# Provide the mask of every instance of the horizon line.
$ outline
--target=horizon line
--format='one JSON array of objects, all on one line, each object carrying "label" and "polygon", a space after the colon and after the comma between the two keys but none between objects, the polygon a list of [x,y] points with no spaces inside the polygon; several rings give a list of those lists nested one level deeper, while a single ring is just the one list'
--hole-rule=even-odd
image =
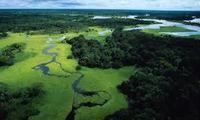
[{"label": "horizon line", "polygon": [[192,10],[186,9],[127,9],[119,8],[121,9],[115,8],[104,8],[106,9],[102,8],[0,8],[0,10],[29,10],[27,9],[32,10],[124,10],[124,11],[128,10],[135,11],[133,10],[138,11],[186,11],[190,12],[191,11],[200,12],[200,10],[196,10],[190,9]]}]

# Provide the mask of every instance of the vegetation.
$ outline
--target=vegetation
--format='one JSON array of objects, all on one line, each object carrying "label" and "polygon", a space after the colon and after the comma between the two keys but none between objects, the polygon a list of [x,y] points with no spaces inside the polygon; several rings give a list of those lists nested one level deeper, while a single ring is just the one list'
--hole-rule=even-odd
[{"label": "vegetation", "polygon": [[97,40],[102,43],[104,43],[107,36],[110,36],[112,32],[112,28],[106,28],[108,27],[103,28],[103,27],[94,26],[92,27],[88,27],[87,29],[78,31],[79,32],[70,31],[67,33],[65,35],[66,38],[65,39],[63,42],[69,41],[68,40],[78,36],[81,35],[82,35],[87,39]]},{"label": "vegetation", "polygon": [[7,37],[9,35],[5,32],[1,32],[3,33],[0,33],[0,39],[3,38]]},{"label": "vegetation", "polygon": [[159,29],[149,29],[143,30],[144,32],[151,33],[157,35],[163,34],[161,33],[164,32],[192,32],[194,31],[190,30],[180,27],[172,26],[170,27],[162,27]]},{"label": "vegetation", "polygon": [[83,14],[79,14],[75,15],[71,14],[61,14],[59,13],[55,14],[49,13],[43,14],[42,12],[36,13],[27,13],[21,12],[20,14],[15,12],[7,13],[0,13],[1,18],[0,19],[0,30],[3,30],[3,32],[11,31],[14,32],[26,32],[26,33],[31,35],[41,33],[43,34],[48,33],[62,33],[60,34],[66,33],[70,31],[78,31],[83,30],[89,27],[90,26],[98,26],[110,28],[114,28],[117,26],[133,25],[142,24],[149,24],[153,22],[151,22],[139,20],[121,19],[113,19],[115,18],[101,21],[103,20],[96,20],[91,18],[93,17],[88,15]]},{"label": "vegetation", "polygon": [[[122,28],[118,28],[113,32],[112,37],[108,37],[105,44],[102,44],[97,41],[93,40],[87,40],[81,35],[78,37],[76,37],[67,42],[71,44],[72,46],[72,51],[75,58],[78,58],[79,64],[90,67],[111,68],[109,67],[117,68],[128,65],[133,65],[132,57],[131,52],[133,51],[131,47],[128,43],[130,39],[124,39],[122,38],[126,36],[126,34],[121,34]],[[122,45],[119,43],[123,41],[123,45]]]},{"label": "vegetation", "polygon": [[[191,119],[198,120],[200,111],[199,107],[199,98],[200,94],[199,87],[199,70],[200,65],[199,63],[200,57],[196,55],[200,52],[199,45],[199,41],[194,40],[190,39],[189,43],[188,40],[179,38],[163,37],[165,39],[159,38],[154,41],[147,39],[141,43],[140,43],[142,47],[139,47],[136,55],[141,57],[135,57],[136,61],[136,65],[142,69],[130,78],[128,82],[123,83],[119,88],[124,94],[127,94],[129,102],[129,109],[120,111],[113,116],[106,118],[109,120],[128,120],[132,119],[141,120],[156,119],[163,120],[167,119],[178,120],[180,119],[185,120]],[[151,44],[156,41],[160,45]]]},{"label": "vegetation", "polygon": [[200,26],[200,23],[191,22],[187,22],[183,21],[185,22],[181,21],[179,22],[183,22],[185,24],[197,26]]},{"label": "vegetation", "polygon": [[200,39],[200,35],[192,35],[191,37],[193,38]]},{"label": "vegetation", "polygon": [[[64,120],[71,110],[73,99],[73,91],[71,87],[74,81],[80,77],[76,72],[84,73],[84,77],[78,86],[82,89],[92,91],[104,90],[113,96],[107,105],[101,107],[97,106],[93,107],[81,107],[77,112],[75,116],[76,120],[89,119],[89,118],[102,120],[106,116],[115,112],[123,108],[127,108],[127,103],[124,95],[117,90],[117,86],[130,77],[135,70],[133,67],[124,67],[118,70],[112,69],[105,70],[99,69],[91,69],[83,67],[78,71],[75,70],[78,65],[75,59],[67,59],[68,56],[72,55],[71,46],[67,44],[60,43],[60,39],[64,34],[43,35],[28,35],[28,38],[25,33],[11,33],[5,40],[1,41],[0,45],[2,49],[6,47],[15,43],[20,43],[22,42],[26,44],[26,49],[23,50],[23,52],[18,53],[16,57],[16,61],[21,61],[7,67],[0,67],[0,82],[4,83],[16,91],[20,90],[22,88],[26,88],[33,84],[37,83],[41,83],[45,92],[43,96],[32,103],[37,110],[40,111],[39,114],[31,115],[30,114],[29,119],[34,120],[42,120],[40,119],[49,120]],[[61,69],[59,64],[55,63],[48,64],[50,74],[62,76],[69,76],[67,77],[60,77],[44,75],[40,70],[35,70],[32,68],[42,63],[48,62],[53,58],[42,53],[42,52],[48,45],[47,41],[50,36],[53,40],[51,44],[56,46],[48,51],[51,52],[55,52],[59,55],[55,58],[57,62],[61,63],[63,69]],[[87,97],[76,95],[76,100],[78,104],[84,101],[90,101],[101,102],[108,95],[104,95],[99,96]],[[69,74],[64,71],[66,71],[75,74]],[[96,114],[91,115],[91,112]]]},{"label": "vegetation", "polygon": [[[17,91],[21,89],[21,88],[25,88],[29,87],[33,84],[40,83],[43,85],[43,89],[45,92],[44,96],[31,103],[40,113],[36,115],[29,116],[29,119],[36,120],[40,120],[42,119],[47,120],[55,119],[60,120],[64,120],[71,108],[72,95],[73,93],[71,89],[71,85],[74,79],[78,79],[77,78],[76,74],[68,78],[64,78],[44,75],[41,71],[32,69],[33,67],[44,62],[48,62],[51,58],[51,57],[43,54],[42,52],[44,48],[48,45],[47,42],[49,35],[30,35],[27,37],[25,33],[12,33],[4,40],[0,42],[0,46],[3,48],[12,44],[16,43],[20,43],[22,42],[26,44],[26,49],[21,53],[17,54],[16,61],[20,61],[12,65],[4,67],[0,67],[0,82],[8,85],[13,91]],[[58,52],[57,61],[61,63],[66,70],[71,72],[75,71],[77,64],[75,60],[70,60],[66,59],[71,53],[69,45],[65,45],[58,43],[59,39],[55,40],[56,48],[51,50],[51,52]],[[62,74],[63,72],[60,68],[58,64],[51,64],[49,67],[50,72],[53,74],[57,73]],[[51,35],[50,37],[55,38],[59,38],[63,36],[61,35]],[[56,49],[59,48],[59,50]]]},{"label": "vegetation", "polygon": [[[138,11],[123,10],[119,11],[103,10],[100,12],[97,10],[0,10],[0,37],[0,77],[0,119],[13,120],[63,120],[69,118],[73,115],[74,120],[180,120],[199,120],[200,107],[200,72],[200,58],[198,55],[200,52],[200,42],[196,39],[167,36],[156,34],[156,36],[147,33],[190,31],[177,27],[163,27],[159,30],[135,31],[123,31],[123,27],[138,26],[150,24],[154,22],[146,22],[138,19],[122,19],[118,16],[139,15],[139,18],[155,18],[173,20],[191,19],[193,15],[199,17],[199,12],[192,12]],[[93,19],[95,15],[112,16],[112,19]],[[200,37],[197,35],[192,37]]]},{"label": "vegetation", "polygon": [[18,53],[22,52],[25,47],[25,44],[23,43],[14,43],[14,44],[7,46],[0,51],[0,66],[6,66],[14,64],[15,59],[15,55]]},{"label": "vegetation", "polygon": [[[93,101],[99,103],[101,103],[104,99],[108,98],[110,99],[109,100],[105,105],[101,106],[96,105],[98,106],[91,107],[87,106],[79,108],[76,114],[75,119],[76,120],[85,120],[83,119],[90,120],[102,120],[108,115],[112,114],[116,111],[127,108],[127,102],[124,96],[121,92],[117,90],[117,86],[121,84],[128,79],[131,75],[135,73],[136,69],[132,67],[125,67],[118,69],[104,69],[104,70],[97,68],[89,68],[83,67],[80,71],[84,76],[80,83],[80,88],[89,91],[106,91],[108,94],[101,94],[94,96],[87,96],[89,97],[78,95],[76,96],[75,100],[77,104],[86,101]],[[111,94],[111,98],[107,95]]]},{"label": "vegetation", "polygon": [[34,101],[38,98],[43,96],[44,92],[42,89],[42,85],[40,84],[35,84],[30,87],[13,92],[9,89],[7,85],[1,83],[0,86],[0,119],[3,120],[14,120],[12,119],[19,120],[27,120],[30,116],[39,114],[39,112],[32,103]]},{"label": "vegetation", "polygon": [[117,18],[112,18],[110,19],[104,19],[106,20],[97,19],[88,21],[88,23],[91,23],[88,25],[96,26],[107,27],[114,28],[122,26],[136,25],[141,24],[150,24],[154,22],[148,21],[138,20],[134,19],[136,20],[131,19],[127,19],[119,18],[121,19]]},{"label": "vegetation", "polygon": [[134,119],[138,120],[155,119],[164,120],[169,118],[174,120],[183,119],[187,120],[190,119],[198,120],[200,111],[198,102],[200,94],[199,77],[200,57],[196,55],[200,52],[200,44],[198,40],[185,38],[179,38],[167,36],[158,37],[134,31],[128,32],[123,32],[119,28],[113,32],[112,37],[108,38],[105,45],[103,45],[96,41],[86,40],[82,35],[71,40],[73,55],[78,59],[80,64],[91,67],[98,67],[107,68],[111,67],[118,68],[125,65],[135,65],[141,69],[135,75],[130,78],[128,82],[123,83],[119,88],[122,92],[128,96],[129,105],[129,109],[120,111],[113,116],[106,119],[127,120]]}]

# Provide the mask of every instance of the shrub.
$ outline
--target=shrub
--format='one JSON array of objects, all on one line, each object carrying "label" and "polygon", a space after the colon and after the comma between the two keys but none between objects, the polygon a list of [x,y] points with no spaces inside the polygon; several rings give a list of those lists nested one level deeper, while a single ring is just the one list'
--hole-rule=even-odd
[{"label": "shrub", "polygon": [[81,70],[81,66],[79,65],[77,66],[76,67],[77,72],[79,70]]},{"label": "shrub", "polygon": [[66,58],[69,59],[73,59],[73,55],[70,55]]}]

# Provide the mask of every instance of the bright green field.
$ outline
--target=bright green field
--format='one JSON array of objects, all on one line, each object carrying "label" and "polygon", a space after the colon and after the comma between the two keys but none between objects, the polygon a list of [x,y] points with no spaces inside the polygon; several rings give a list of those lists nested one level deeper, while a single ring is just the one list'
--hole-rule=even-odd
[{"label": "bright green field", "polygon": [[[71,75],[67,78],[62,78],[51,76],[44,75],[41,71],[34,70],[33,67],[39,64],[49,61],[51,57],[43,54],[42,51],[48,44],[46,43],[49,37],[56,39],[52,42],[57,46],[48,52],[58,52],[57,61],[61,63],[63,68],[67,71],[74,72],[77,65],[77,61],[73,59],[67,59],[67,56],[71,54],[71,46],[67,44],[60,43],[59,38],[64,36],[69,37],[77,36],[80,33],[73,33],[54,35],[37,35],[27,36],[22,33],[10,33],[8,38],[1,39],[0,44],[0,49],[4,47],[13,43],[22,42],[26,43],[26,48],[24,52],[17,55],[16,63],[9,67],[4,67],[0,68],[0,82],[8,84],[10,88],[14,91],[31,85],[34,83],[41,83],[44,85],[45,95],[33,104],[39,109],[40,113],[39,115],[30,117],[30,120],[64,120],[71,110],[72,106],[73,92],[71,86],[74,81],[80,76],[76,75]],[[124,95],[119,92],[116,87],[129,78],[136,70],[132,67],[125,67],[117,70],[111,69],[104,70],[100,69],[92,69],[83,67],[80,72],[85,76],[81,81],[79,87],[89,91],[102,90],[107,91],[112,97],[109,102],[102,106],[98,106],[90,108],[88,107],[83,107],[79,109],[76,114],[76,120],[103,120],[104,117],[115,112],[116,111],[127,107],[127,103]],[[66,75],[56,63],[52,63],[48,65],[50,70],[49,72],[53,74]],[[75,97],[77,102],[86,101],[101,101],[102,97],[109,97],[102,94],[100,97],[96,96],[97,97],[86,98],[79,96]],[[95,36],[98,34],[98,30],[94,32],[94,36],[89,34],[87,35],[84,31],[83,33],[86,37],[97,38],[102,41],[105,38],[99,38],[99,36]],[[94,29],[100,29],[99,27]]]},{"label": "bright green field", "polygon": [[103,36],[100,36],[99,33],[100,32],[108,30],[111,30],[108,28],[94,27],[90,27],[86,30],[83,30],[79,32],[72,32],[72,31],[65,34],[65,37],[69,39],[70,39],[77,36],[82,35],[83,35],[88,39],[92,39],[97,40],[101,42],[104,42],[105,38],[111,34],[111,32],[105,32],[107,33]]},{"label": "bright green field", "polygon": [[[78,113],[81,113],[76,116],[76,118],[79,120],[101,120],[104,118],[105,114],[106,116],[113,113],[115,111],[119,110],[119,108],[125,108],[127,107],[127,103],[125,99],[124,98],[123,94],[119,93],[119,92],[116,88],[116,86],[120,85],[122,82],[127,80],[127,76],[129,76],[134,73],[135,69],[134,69],[131,67],[126,67],[118,70],[109,69],[107,70],[95,69],[83,68],[81,71],[85,76],[81,82],[80,84],[82,88],[83,88],[89,91],[95,91],[102,90],[109,91],[109,92],[112,96],[112,98],[107,104],[102,107],[97,106],[89,109],[86,107],[79,109]],[[93,112],[93,111],[97,111],[98,112]],[[90,113],[89,115],[87,114]]]}]

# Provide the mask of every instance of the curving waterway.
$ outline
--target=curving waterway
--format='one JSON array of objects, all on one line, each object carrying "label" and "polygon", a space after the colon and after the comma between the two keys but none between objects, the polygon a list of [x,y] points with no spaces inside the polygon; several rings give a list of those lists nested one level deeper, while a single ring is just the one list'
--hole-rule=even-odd
[{"label": "curving waterway", "polygon": [[[76,111],[82,107],[90,107],[101,106],[105,105],[108,101],[110,101],[112,97],[110,93],[106,91],[87,91],[80,88],[78,86],[80,82],[84,76],[82,73],[76,72],[81,75],[80,76],[77,80],[75,80],[72,85],[72,86],[74,94],[73,99],[73,103],[71,112],[69,113],[65,120],[75,120]],[[91,97],[100,96],[100,93],[103,93],[108,95],[109,96],[108,98],[104,98],[103,102],[99,103],[95,102],[82,102],[78,105],[76,105],[75,98],[77,95],[81,95],[85,97]]]},{"label": "curving waterway", "polygon": [[[56,60],[57,55],[58,57],[58,53],[54,52],[50,52],[48,51],[56,47],[56,45],[57,44],[53,43],[53,39],[52,38],[48,38],[47,45],[48,46],[44,48],[42,52],[44,55],[51,56],[52,58],[48,61],[40,64],[34,67],[33,68],[33,69],[38,70],[39,70],[44,74],[49,76],[64,77],[64,78],[68,77],[70,73],[69,72],[64,70],[62,66],[62,64],[57,61]],[[59,65],[61,67],[59,68],[63,70],[62,71],[66,73],[66,75],[60,75],[49,73],[49,69],[48,65],[52,63],[55,63]]]},{"label": "curving waterway", "polygon": [[[53,39],[52,38],[48,38],[47,43],[47,47],[44,48],[42,52],[44,55],[51,56],[51,58],[49,61],[39,64],[32,68],[35,70],[38,70],[42,72],[44,75],[51,76],[66,78],[70,76],[71,75],[78,75],[79,77],[75,80],[74,81],[71,86],[74,94],[73,95],[73,101],[72,108],[71,112],[67,115],[66,120],[75,120],[76,112],[76,111],[82,107],[89,107],[102,106],[106,104],[112,97],[110,93],[106,91],[88,91],[80,88],[79,85],[81,81],[84,77],[84,75],[80,72],[72,72],[68,71],[63,68],[61,63],[59,63],[56,59],[58,55],[58,53],[54,52],[50,52],[48,51],[56,47],[56,44],[55,44]],[[85,97],[90,97],[101,96],[101,93],[104,93],[105,96],[105,94],[110,97],[106,98],[104,98],[103,102],[100,103],[96,102],[82,102],[78,104],[80,105],[76,105],[75,98],[79,95],[81,95]],[[61,70],[67,74],[65,75],[61,75],[53,74],[49,73],[49,69],[48,64],[50,64],[54,62],[58,64],[59,64]],[[59,39],[63,39],[63,36],[62,38]]]},{"label": "curving waterway", "polygon": [[[189,25],[182,23],[169,21],[165,20],[155,19],[140,19],[136,18],[139,16],[135,15],[128,15],[130,16],[118,17],[114,17],[116,18],[132,19],[136,19],[146,21],[152,21],[156,23],[157,24],[152,24],[143,26],[130,28],[124,29],[125,31],[136,30],[154,29],[160,29],[162,27],[171,27],[175,26],[176,27],[180,27],[184,28],[191,31],[186,32],[160,32],[163,34],[178,36],[183,36],[183,37],[185,36],[200,35],[200,27],[198,26],[193,25]],[[109,19],[114,18],[111,16],[95,16],[91,19]],[[104,31],[99,33],[100,36],[104,36],[106,32],[110,32],[108,31]],[[200,19],[194,19],[193,22],[199,22]]]},{"label": "curving waterway", "polygon": [[142,19],[140,20],[149,21],[153,21],[157,23],[158,24],[152,24],[143,26],[130,28],[124,30],[130,31],[128,30],[138,30],[153,29],[160,29],[162,27],[180,27],[186,29],[191,31],[185,32],[162,32],[160,33],[165,34],[177,36],[184,36],[182,37],[187,36],[196,35],[200,35],[200,28],[199,26],[191,25],[187,25],[182,23],[169,21],[165,20],[151,19]]}]

